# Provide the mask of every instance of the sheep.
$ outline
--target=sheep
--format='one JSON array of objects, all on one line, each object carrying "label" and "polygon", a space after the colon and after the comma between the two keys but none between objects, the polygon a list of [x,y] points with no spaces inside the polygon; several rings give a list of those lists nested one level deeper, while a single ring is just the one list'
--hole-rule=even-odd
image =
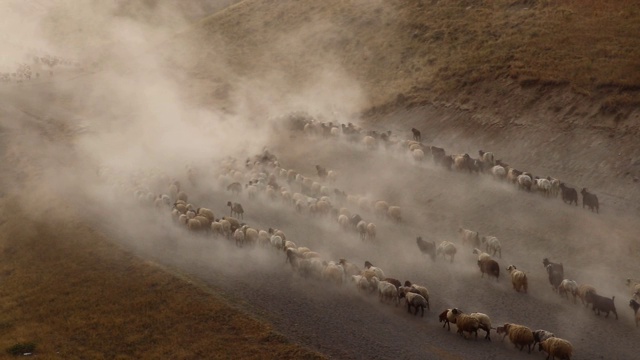
[{"label": "sheep", "polygon": [[255,229],[245,226],[244,225],[245,241],[246,242],[251,245],[255,245],[258,241],[259,236],[259,232]]},{"label": "sheep", "polygon": [[376,238],[376,225],[372,223],[368,223],[366,227],[366,233],[367,237],[371,240]]},{"label": "sheep", "polygon": [[284,240],[278,235],[272,235],[270,238],[270,242],[276,249],[281,250],[284,246]]},{"label": "sheep", "polygon": [[242,205],[239,203],[228,201],[226,205],[230,207],[230,216],[234,216],[234,214],[240,218],[242,219],[243,217],[244,211]]},{"label": "sheep", "polygon": [[233,217],[226,217],[226,216],[221,219],[226,220],[229,222],[230,226],[230,232],[234,232],[235,230],[240,228],[240,224],[239,220]]},{"label": "sheep", "polygon": [[561,196],[564,203],[569,203],[567,204],[571,205],[571,203],[575,203],[575,206],[577,206],[578,198],[576,189],[568,187],[563,183],[559,183],[559,187],[561,191]]},{"label": "sheep", "polygon": [[555,336],[552,332],[547,331],[545,330],[539,329],[534,331],[533,332],[534,340],[533,347],[535,347],[536,343],[539,343]]},{"label": "sheep", "polygon": [[285,235],[283,231],[277,229],[269,228],[268,231],[269,234],[272,235],[276,235],[280,237],[281,237],[282,240],[286,240],[287,237]]},{"label": "sheep", "polygon": [[640,322],[640,314],[638,311],[639,308],[640,310],[640,303],[634,299],[631,299],[629,302],[629,307],[631,307],[633,309],[635,317],[635,321],[636,327],[638,327]]},{"label": "sheep", "polygon": [[351,280],[355,283],[357,288],[362,291],[367,291],[371,290],[371,285],[367,279],[364,276],[360,275],[351,275]]},{"label": "sheep", "polygon": [[363,241],[366,239],[367,233],[367,223],[363,220],[362,220],[356,225],[356,229],[359,234],[362,241]]},{"label": "sheep", "polygon": [[523,325],[504,323],[503,327],[510,340],[516,348],[520,345],[520,351],[522,351],[525,344],[528,348],[528,351],[530,354],[532,345],[534,342],[534,338],[533,333],[530,328]]},{"label": "sheep", "polygon": [[491,322],[491,320],[489,316],[483,313],[476,313],[478,312],[469,314],[471,316],[476,318],[479,322],[479,328],[485,331],[486,332],[485,339],[491,341],[490,335],[490,331],[492,327]]},{"label": "sheep", "polygon": [[585,295],[585,301],[592,303],[592,310],[598,315],[600,315],[600,312],[606,313],[605,318],[608,318],[610,312],[614,313],[616,317],[616,320],[618,320],[618,317],[614,302],[615,296],[610,299],[597,294],[593,292],[587,292]]},{"label": "sheep", "polygon": [[[383,271],[380,268],[373,266],[373,264],[367,260],[364,265],[366,271],[372,272],[378,279],[382,279],[386,278]],[[367,278],[370,280],[370,277]]]},{"label": "sheep", "polygon": [[448,327],[448,331],[450,331],[450,323],[456,323],[456,317],[453,312],[454,309],[447,309],[440,314],[439,315],[439,322],[443,322],[443,329],[446,325]]},{"label": "sheep", "polygon": [[454,244],[448,241],[442,241],[438,246],[436,250],[436,255],[440,255],[440,253],[445,260],[447,255],[451,256],[450,257],[450,262],[452,263],[456,254],[457,250]]},{"label": "sheep", "polygon": [[509,168],[507,172],[507,177],[506,175],[507,180],[513,184],[516,184],[518,176],[522,175],[522,171],[513,168]]},{"label": "sheep", "polygon": [[456,318],[457,333],[466,338],[463,332],[468,332],[470,336],[474,332],[476,340],[478,336],[477,332],[480,327],[480,322],[477,318],[470,315],[465,314],[461,313],[456,314],[455,311],[458,309],[453,309],[454,315],[456,315]]},{"label": "sheep", "polygon": [[347,230],[349,229],[351,225],[349,220],[348,216],[342,214],[337,218],[338,223],[342,229],[346,231]]},{"label": "sheep", "polygon": [[535,183],[538,190],[539,191],[546,197],[550,197],[551,195],[551,182],[545,178],[537,178],[536,180],[535,178]]},{"label": "sheep", "polygon": [[242,190],[242,184],[238,182],[233,182],[227,186],[226,190],[234,194],[239,194]]},{"label": "sheep", "polygon": [[364,144],[367,149],[372,150],[376,148],[377,146],[377,144],[376,139],[371,136],[367,135],[362,139],[362,143]]},{"label": "sheep", "polygon": [[465,245],[469,245],[475,247],[479,246],[480,244],[480,240],[478,231],[474,231],[460,227],[459,226],[458,232],[460,235],[462,240],[462,244]]},{"label": "sheep", "polygon": [[397,223],[401,222],[401,208],[398,206],[389,206],[387,211],[387,215],[389,218]]},{"label": "sheep", "polygon": [[236,229],[233,235],[235,242],[236,246],[241,247],[244,245],[245,235],[242,229]]},{"label": "sheep", "polygon": [[480,158],[480,159],[483,164],[483,168],[487,169],[494,166],[495,165],[495,161],[494,154],[491,152],[486,152],[482,150],[478,151]]},{"label": "sheep", "polygon": [[557,291],[558,287],[564,278],[564,272],[562,263],[554,263],[548,260],[548,258],[543,258],[543,264],[545,268],[548,273],[549,281],[554,291]]},{"label": "sheep", "polygon": [[265,247],[270,244],[270,237],[268,233],[264,230],[259,230],[258,233],[258,244],[264,247]]},{"label": "sheep", "polygon": [[334,170],[329,170],[327,174],[327,181],[330,183],[335,183],[337,179],[337,175],[338,175],[336,171]]},{"label": "sheep", "polygon": [[188,201],[188,196],[185,192],[181,191],[179,191],[177,195],[177,199],[180,200],[182,200],[186,202]]},{"label": "sheep", "polygon": [[495,256],[497,252],[498,253],[498,257],[501,258],[501,245],[499,240],[494,236],[483,236],[481,239],[482,244],[485,244],[487,253],[491,252],[491,255]]},{"label": "sheep", "polygon": [[315,165],[315,169],[316,167],[318,177],[323,180],[328,176],[328,174],[327,170],[323,167],[319,165]]},{"label": "sheep", "polygon": [[455,169],[461,171],[467,170],[470,174],[472,171],[472,160],[471,158],[467,153],[460,155],[452,155],[452,158]]},{"label": "sheep", "polygon": [[599,203],[598,198],[595,194],[589,193],[587,189],[583,188],[581,191],[582,197],[582,204],[584,209],[585,205],[593,212],[594,208],[597,214],[598,212],[599,214]]},{"label": "sheep", "polygon": [[499,277],[500,271],[499,265],[495,260],[491,259],[486,259],[482,260],[478,260],[478,262],[477,263],[481,271],[482,275],[481,277],[484,277],[485,272],[486,273],[490,276],[494,276],[496,277],[496,281],[499,281]]},{"label": "sheep", "polygon": [[472,252],[473,254],[477,254],[478,256],[478,261],[482,261],[491,259],[491,257],[488,253],[484,252],[477,248],[474,248]]},{"label": "sheep", "polygon": [[224,219],[219,220],[220,226],[222,230],[222,235],[224,235],[228,239],[231,234],[231,223],[227,220],[223,218]]},{"label": "sheep", "polygon": [[379,200],[374,203],[373,209],[374,207],[374,214],[375,214],[377,218],[382,218],[386,215],[388,211],[389,205],[386,201],[380,200]]},{"label": "sheep", "polygon": [[558,287],[558,292],[560,296],[563,296],[569,299],[569,295],[570,293],[573,297],[573,301],[575,305],[577,303],[578,287],[577,282],[567,279],[563,279],[563,280]]},{"label": "sheep", "polygon": [[195,219],[201,223],[201,227],[200,230],[206,230],[210,229],[210,228],[212,221],[211,221],[206,217],[202,215],[198,215],[193,218]]},{"label": "sheep", "polygon": [[345,259],[339,259],[339,264],[343,266],[345,274],[346,276],[358,275],[362,272],[361,271],[358,266],[354,264],[349,262]]},{"label": "sheep", "polygon": [[392,284],[398,288],[399,288],[403,285],[402,284],[398,279],[388,277],[381,280],[384,281],[388,282]]},{"label": "sheep", "polygon": [[415,310],[414,315],[417,315],[419,308],[421,311],[421,317],[424,317],[424,310],[428,305],[427,300],[421,295],[417,293],[400,291],[399,298],[405,297],[406,301],[407,307],[408,312],[411,312],[411,307],[414,307]]},{"label": "sheep", "polygon": [[198,208],[196,212],[199,216],[200,215],[207,217],[210,221],[213,221],[215,218],[214,214],[212,210],[207,208]]},{"label": "sheep", "polygon": [[582,304],[586,307],[588,307],[588,303],[589,305],[591,299],[586,295],[590,293],[597,294],[596,290],[593,286],[585,284],[583,284],[578,287],[578,297],[580,297]]},{"label": "sheep", "polygon": [[416,141],[420,142],[421,140],[421,133],[418,129],[414,128],[411,128],[411,129],[413,136],[413,140]]},{"label": "sheep", "polygon": [[506,172],[505,168],[499,165],[496,165],[491,168],[491,173],[494,178],[498,180],[500,180],[504,179],[507,173]]},{"label": "sheep", "polygon": [[327,263],[322,271],[321,276],[323,279],[331,282],[335,282],[338,285],[342,285],[344,276],[344,270],[341,265],[338,265],[332,262]]},{"label": "sheep", "polygon": [[202,231],[202,224],[199,220],[195,219],[188,219],[187,224],[187,226],[189,230],[195,232],[199,232],[201,229]]},{"label": "sheep", "polygon": [[627,278],[625,282],[627,286],[631,292],[631,296],[635,299],[639,301],[640,301],[640,283],[636,280],[632,280],[631,278]]},{"label": "sheep", "polygon": [[518,271],[514,265],[509,265],[507,268],[511,276],[513,288],[519,293],[522,288],[524,293],[527,293],[528,284],[528,280],[526,275],[523,271],[519,270]]},{"label": "sheep", "polygon": [[380,302],[391,301],[395,302],[397,307],[399,303],[398,292],[396,286],[386,281],[380,281],[375,275],[371,280],[374,285],[378,290],[378,294]]},{"label": "sheep", "polygon": [[539,343],[539,351],[544,350],[548,354],[547,359],[548,360],[550,356],[552,360],[556,358],[570,360],[573,352],[572,344],[568,341],[560,338],[552,337]]},{"label": "sheep", "polygon": [[422,162],[424,159],[424,155],[425,157],[423,150],[419,149],[416,149],[411,151],[411,154],[414,160],[418,162]]},{"label": "sheep", "polygon": [[556,197],[558,196],[560,189],[560,181],[557,179],[556,179],[549,176],[546,178],[548,179],[551,185],[550,194],[550,196],[555,198]]},{"label": "sheep", "polygon": [[427,288],[416,284],[412,284],[410,281],[406,280],[404,284],[405,288],[407,288],[408,291],[420,294],[421,295],[425,298],[426,302],[426,306],[428,310],[430,310],[429,297],[429,292]]},{"label": "sheep", "polygon": [[297,249],[297,245],[293,242],[289,240],[283,240],[283,251],[285,251],[285,252],[290,248]]},{"label": "sheep", "polygon": [[417,237],[416,239],[417,245],[420,251],[424,254],[426,254],[430,256],[432,260],[435,260],[436,256],[436,249],[435,242],[431,241],[426,241],[421,238],[422,237]]},{"label": "sheep", "polygon": [[519,189],[525,189],[529,191],[531,191],[532,184],[532,180],[530,176],[523,174],[522,174],[517,177],[517,181]]}]

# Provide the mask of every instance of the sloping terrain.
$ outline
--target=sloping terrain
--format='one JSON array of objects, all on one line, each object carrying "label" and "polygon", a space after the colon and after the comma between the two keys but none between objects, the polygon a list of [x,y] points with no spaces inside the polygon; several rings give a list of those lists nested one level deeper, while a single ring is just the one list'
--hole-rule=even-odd
[{"label": "sloping terrain", "polygon": [[[190,25],[189,8],[177,19],[163,8],[149,15],[158,3],[58,7],[41,24],[51,48],[64,49],[88,71],[70,74],[59,72],[24,83],[1,84],[2,166],[0,272],[2,308],[0,350],[19,342],[37,342],[39,353],[51,358],[313,358],[319,352],[334,358],[531,358],[507,343],[465,340],[440,328],[436,314],[448,307],[489,313],[497,326],[508,321],[553,331],[574,343],[576,359],[634,357],[634,322],[624,279],[637,276],[640,152],[637,142],[640,120],[638,108],[640,8],[635,1],[375,1],[324,1],[318,2],[245,0]],[[369,259],[392,276],[427,285],[432,293],[431,311],[419,318],[353,290],[298,276],[286,262],[283,253],[270,248],[236,248],[231,241],[191,235],[171,222],[169,215],[134,202],[134,191],[167,192],[169,180],[180,179],[194,206],[211,207],[219,217],[228,214],[227,200],[242,202],[247,211],[244,221],[256,228],[280,227],[299,245],[318,251],[326,261],[346,258],[359,265]],[[284,166],[315,178],[315,163],[338,170],[337,188],[372,199],[385,199],[402,207],[405,217],[398,225],[363,211],[363,216],[379,226],[375,243],[361,243],[356,234],[341,232],[333,220],[298,213],[280,201],[229,194],[219,182],[220,160],[233,156],[239,163],[268,146]],[[367,129],[390,130],[401,138],[409,138],[411,126],[422,130],[424,142],[476,157],[479,149],[494,151],[499,159],[536,175],[557,177],[577,188],[587,187],[601,198],[601,215],[522,191],[485,177],[450,172],[412,161],[407,153],[365,149],[340,139],[309,138],[286,131],[277,118],[293,110],[305,110],[321,120],[358,123]],[[603,296],[614,296],[620,320],[606,319],[556,296],[549,288],[541,258],[564,262],[567,277],[594,285]],[[456,231],[460,225],[499,237],[503,244],[500,282],[481,278],[470,248],[461,247]],[[419,235],[435,241],[450,240],[460,247],[455,262],[431,261],[418,252],[414,238]],[[504,268],[515,263],[531,277],[529,294],[514,293]],[[274,324],[260,324],[237,308]],[[210,8],[194,6],[193,14]],[[281,334],[301,345],[289,344]]]}]

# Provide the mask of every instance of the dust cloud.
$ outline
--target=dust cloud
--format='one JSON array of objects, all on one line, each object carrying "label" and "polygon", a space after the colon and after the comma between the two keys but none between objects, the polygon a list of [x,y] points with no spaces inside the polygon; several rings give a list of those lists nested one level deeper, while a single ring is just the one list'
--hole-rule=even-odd
[{"label": "dust cloud", "polygon": [[[363,88],[334,58],[324,57],[316,69],[295,69],[295,56],[309,46],[310,33],[335,30],[329,22],[314,23],[303,31],[283,35],[273,43],[274,53],[258,54],[269,64],[261,74],[243,72],[226,56],[232,52],[226,39],[213,34],[206,51],[195,51],[201,37],[190,39],[189,25],[217,4],[185,10],[167,5],[148,8],[127,7],[126,2],[71,1],[33,2],[11,1],[3,4],[7,20],[0,25],[5,49],[0,63],[3,73],[39,58],[58,57],[60,64],[33,66],[31,78],[0,83],[0,90],[7,103],[1,107],[2,149],[9,175],[4,175],[5,192],[19,195],[31,215],[65,222],[68,211],[56,211],[58,207],[70,206],[79,217],[134,251],[196,274],[251,303],[255,309],[274,313],[276,325],[296,340],[305,342],[292,324],[301,323],[305,331],[328,324],[308,319],[307,313],[326,314],[328,306],[347,321],[351,331],[360,331],[360,320],[379,330],[390,325],[407,358],[418,357],[409,341],[418,328],[436,333],[434,314],[451,307],[491,314],[496,324],[514,322],[551,330],[580,348],[598,352],[589,339],[598,336],[597,327],[611,328],[606,350],[621,355],[631,350],[620,340],[633,325],[626,305],[629,295],[622,282],[639,271],[627,254],[635,223],[609,214],[597,215],[522,191],[491,178],[446,171],[427,160],[417,164],[404,148],[370,150],[341,136],[328,139],[288,130],[285,114],[298,111],[338,124],[359,123],[357,114],[368,105]],[[169,194],[169,183],[179,180],[195,207],[212,208],[217,219],[228,214],[227,200],[244,204],[247,224],[258,229],[280,228],[299,246],[307,246],[327,260],[345,258],[361,267],[366,259],[385,270],[387,276],[428,286],[432,293],[427,325],[416,325],[401,316],[405,311],[384,308],[361,296],[323,285],[321,291],[292,273],[282,252],[258,247],[237,249],[231,241],[212,241],[211,236],[194,236],[172,221],[169,207],[156,209],[145,195]],[[250,199],[246,189],[237,196],[225,190],[232,181],[240,181],[244,187],[253,175],[243,162],[266,149],[278,157],[279,166],[317,180],[316,163],[338,172],[334,188],[375,201],[384,200],[403,209],[401,224],[377,216],[369,209],[354,206],[351,210],[377,225],[376,241],[363,243],[354,232],[343,232],[332,218],[317,217],[262,194]],[[564,264],[566,277],[594,285],[603,296],[616,296],[620,322],[602,319],[559,298],[550,289],[542,263],[544,257]],[[480,279],[473,248],[463,246],[456,234],[461,226],[502,240],[501,280]],[[454,262],[432,261],[416,249],[416,236],[437,242],[449,240],[459,246]],[[531,277],[529,295],[513,292],[505,267],[514,263]],[[373,332],[352,344],[369,357],[379,356],[386,334]],[[478,147],[471,141],[437,138],[433,140],[448,144],[447,154]],[[391,119],[389,129],[398,140],[411,137],[402,119]],[[314,345],[330,353],[344,345],[327,335]],[[212,75],[182,71],[186,65],[205,62]],[[492,353],[488,346],[464,345],[461,354]],[[208,85],[229,84],[222,97]],[[458,341],[439,331],[433,337],[444,342]],[[221,167],[231,157],[237,159],[235,166]],[[291,193],[302,192],[296,183],[289,185]],[[251,176],[234,177],[228,168]],[[353,206],[335,199],[337,208]],[[203,81],[203,77],[222,78],[213,82]],[[520,355],[508,348],[504,354]],[[353,310],[353,302],[365,305]]]}]

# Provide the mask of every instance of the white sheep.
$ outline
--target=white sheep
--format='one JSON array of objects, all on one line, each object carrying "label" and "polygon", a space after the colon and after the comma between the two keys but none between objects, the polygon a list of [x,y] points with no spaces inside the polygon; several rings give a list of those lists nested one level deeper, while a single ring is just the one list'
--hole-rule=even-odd
[{"label": "white sheep", "polygon": [[457,252],[457,250],[456,246],[452,243],[448,241],[443,241],[437,246],[436,251],[436,255],[441,255],[445,260],[447,255],[450,256],[450,262],[452,263]]},{"label": "white sheep", "polygon": [[283,249],[284,245],[284,240],[278,235],[272,235],[270,238],[270,242],[272,246],[279,250]]},{"label": "white sheep", "polygon": [[640,301],[640,281],[629,278],[626,279],[626,284],[629,289],[631,293],[632,298],[636,300],[636,301]]},{"label": "white sheep", "polygon": [[411,307],[414,307],[415,310],[414,315],[417,315],[419,309],[421,309],[421,317],[424,317],[424,311],[425,307],[428,307],[428,303],[426,299],[420,294],[406,291],[408,292],[401,292],[401,296],[405,297],[407,306],[408,312],[411,312]]},{"label": "white sheep", "polygon": [[521,189],[525,189],[531,191],[532,183],[532,178],[527,175],[522,174],[517,177],[517,179],[518,187]]},{"label": "white sheep", "polygon": [[366,234],[368,239],[371,240],[376,238],[376,225],[372,223],[368,223],[366,227]]},{"label": "white sheep", "polygon": [[342,285],[344,277],[344,270],[342,266],[333,262],[328,262],[325,266],[322,272],[322,278],[325,280],[336,283],[338,285]]},{"label": "white sheep", "polygon": [[490,335],[490,331],[492,327],[491,322],[491,320],[489,316],[483,313],[474,312],[476,313],[474,313],[469,314],[469,315],[478,319],[479,323],[479,328],[485,331],[486,332],[485,339],[491,341]]},{"label": "white sheep", "polygon": [[381,218],[385,217],[388,211],[389,205],[386,201],[381,200],[374,202],[374,212],[376,216],[376,217]]},{"label": "white sheep", "polygon": [[360,273],[367,278],[367,280],[371,281],[371,278],[374,276],[378,278],[379,279],[385,279],[386,277],[384,273],[380,268],[373,266],[371,262],[367,261],[366,260],[364,265],[365,269]]},{"label": "white sheep", "polygon": [[390,301],[396,302],[396,307],[399,303],[398,291],[395,285],[394,285],[389,282],[380,280],[375,276],[370,280],[378,290],[379,299],[381,302]]},{"label": "white sheep", "polygon": [[477,248],[474,248],[472,252],[473,254],[477,254],[478,256],[478,261],[480,262],[484,261],[492,259],[491,258],[491,257],[488,253],[484,252]]},{"label": "white sheep", "polygon": [[497,237],[493,236],[483,236],[481,239],[482,244],[485,244],[487,253],[491,253],[494,257],[498,252],[498,257],[501,258],[501,244]]},{"label": "white sheep", "polygon": [[402,218],[401,213],[401,208],[398,206],[389,206],[387,212],[387,216],[391,219],[397,223],[401,221]]},{"label": "white sheep", "polygon": [[418,148],[411,151],[411,154],[414,160],[420,162],[422,162],[424,159],[424,152],[423,150]]},{"label": "white sheep", "polygon": [[505,178],[506,176],[506,172],[505,168],[499,165],[496,165],[491,168],[491,172],[494,177],[495,178],[500,180]]},{"label": "white sheep", "polygon": [[463,245],[478,246],[480,245],[480,240],[479,233],[476,231],[471,230],[460,227],[459,226],[458,233],[460,234],[462,242]]},{"label": "white sheep", "polygon": [[569,294],[573,295],[573,300],[574,304],[577,303],[578,287],[578,286],[577,282],[572,280],[566,279],[564,279],[560,284],[558,287],[558,292],[560,296],[563,296],[569,299]]},{"label": "white sheep", "polygon": [[242,247],[244,245],[245,235],[241,228],[237,229],[236,229],[233,235],[233,237],[235,241],[236,246]]},{"label": "white sheep", "polygon": [[341,214],[340,216],[339,214],[337,221],[339,225],[343,230],[347,231],[351,226],[348,216]]},{"label": "white sheep", "polygon": [[523,271],[519,270],[518,271],[514,265],[509,265],[507,268],[511,276],[513,288],[519,293],[522,288],[524,293],[527,293],[528,285],[528,280],[526,275]]},{"label": "white sheep", "polygon": [[552,186],[550,181],[544,178],[537,178],[539,179],[535,179],[536,186],[539,192],[540,191],[546,197],[550,197],[551,195],[551,190]]}]

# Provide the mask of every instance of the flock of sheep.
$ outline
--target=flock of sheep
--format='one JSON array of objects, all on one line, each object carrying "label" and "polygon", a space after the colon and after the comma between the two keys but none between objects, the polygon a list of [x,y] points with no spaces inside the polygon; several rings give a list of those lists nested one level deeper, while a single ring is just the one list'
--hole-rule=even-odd
[{"label": "flock of sheep", "polygon": [[34,70],[33,68],[48,69],[49,75],[53,75],[53,68],[58,67],[79,68],[80,64],[79,63],[63,57],[47,55],[41,56],[31,55],[32,63],[25,62],[17,64],[14,71],[0,72],[0,82],[4,82],[6,83],[13,82],[20,83],[26,80],[30,80],[33,78],[40,78],[40,72]]},{"label": "flock of sheep", "polygon": [[[380,301],[398,305],[403,298],[408,312],[424,316],[424,309],[430,310],[430,295],[427,287],[387,276],[383,270],[367,260],[362,268],[344,259],[328,261],[318,252],[304,246],[299,246],[277,228],[260,229],[252,227],[242,221],[244,209],[240,203],[228,201],[229,215],[217,217],[211,209],[194,206],[178,181],[172,181],[167,194],[155,195],[149,192],[137,191],[136,196],[142,203],[151,204],[158,209],[170,209],[173,221],[189,231],[232,241],[239,247],[254,245],[273,248],[285,255],[285,261],[299,276],[331,282],[339,286],[349,283],[363,293],[376,294]],[[371,214],[390,225],[402,222],[402,211],[398,205],[390,205],[384,200],[372,201],[365,197],[349,194],[332,186],[339,174],[316,164],[317,177],[305,176],[292,169],[283,169],[275,156],[265,149],[262,153],[242,162],[232,158],[225,159],[218,167],[218,185],[234,196],[246,191],[246,199],[252,201],[258,197],[290,206],[292,211],[330,220],[345,231],[359,235],[362,240],[376,240],[376,225],[363,219],[361,215],[348,209],[349,205],[365,214]],[[545,330],[534,331],[523,325],[509,323],[493,328],[489,315],[481,313],[466,313],[455,307],[442,312],[438,317],[444,325],[457,324],[459,334],[476,334],[480,328],[486,332],[485,338],[490,340],[491,328],[508,338],[521,351],[526,345],[529,352],[536,345],[553,357],[570,359],[573,351],[571,343]],[[553,290],[563,297],[572,296],[575,304],[578,296],[586,307],[591,304],[594,312],[617,315],[613,299],[600,296],[594,287],[586,284],[578,286],[575,281],[565,278],[563,266],[543,259]],[[477,262],[482,278],[486,274],[499,280],[500,266],[494,257],[502,258],[502,245],[496,236],[482,236],[476,231],[459,227],[458,231],[462,245],[478,256]],[[374,132],[364,132],[351,124],[338,127],[327,124],[313,124],[314,129],[309,130],[309,122],[302,127],[305,133],[316,135],[326,133],[330,136],[355,136],[360,133],[362,143],[369,148],[376,147],[381,138],[388,146],[407,147],[417,160],[416,151],[426,148],[420,142],[420,133],[413,129],[414,139],[394,142],[390,132],[379,136]],[[435,260],[439,255],[453,262],[458,249],[454,243],[447,241],[436,244],[418,237],[416,241],[420,251]],[[483,170],[493,163],[493,154],[481,151],[482,159],[471,161],[468,155],[450,156],[452,166],[462,170],[471,163]],[[514,265],[505,267],[515,291],[527,293],[528,289],[528,276]],[[628,305],[636,312],[636,326],[640,320],[640,284],[628,279],[628,284],[633,290],[633,298]],[[552,187],[543,193],[547,196],[557,196],[556,189],[564,189],[565,185],[551,179]],[[503,164],[489,167],[494,175],[496,167],[502,167],[507,175],[514,172]],[[442,162],[441,153],[436,150],[432,155],[437,164]],[[190,169],[187,176],[190,182],[195,182],[195,171]],[[541,179],[531,176],[539,184]]]},{"label": "flock of sheep", "polygon": [[[343,137],[352,142],[360,142],[369,149],[375,149],[381,147],[392,150],[403,151],[408,151],[414,160],[421,162],[426,159],[426,154],[430,154],[434,164],[449,170],[479,174],[483,173],[491,175],[494,179],[511,183],[521,190],[538,193],[549,198],[556,198],[560,193],[563,202],[578,205],[578,192],[559,180],[550,176],[544,177],[535,176],[529,172],[519,170],[496,158],[492,152],[478,150],[479,157],[475,159],[468,154],[446,154],[445,149],[423,143],[420,130],[412,128],[412,139],[402,139],[388,131],[384,132],[368,131],[352,123],[335,125],[331,122],[326,123],[303,117],[297,117],[292,120],[291,129],[300,130],[309,136],[330,138]],[[582,196],[582,208],[587,207],[592,211],[599,213],[599,201],[597,195],[589,192],[585,187],[579,192]]]}]

